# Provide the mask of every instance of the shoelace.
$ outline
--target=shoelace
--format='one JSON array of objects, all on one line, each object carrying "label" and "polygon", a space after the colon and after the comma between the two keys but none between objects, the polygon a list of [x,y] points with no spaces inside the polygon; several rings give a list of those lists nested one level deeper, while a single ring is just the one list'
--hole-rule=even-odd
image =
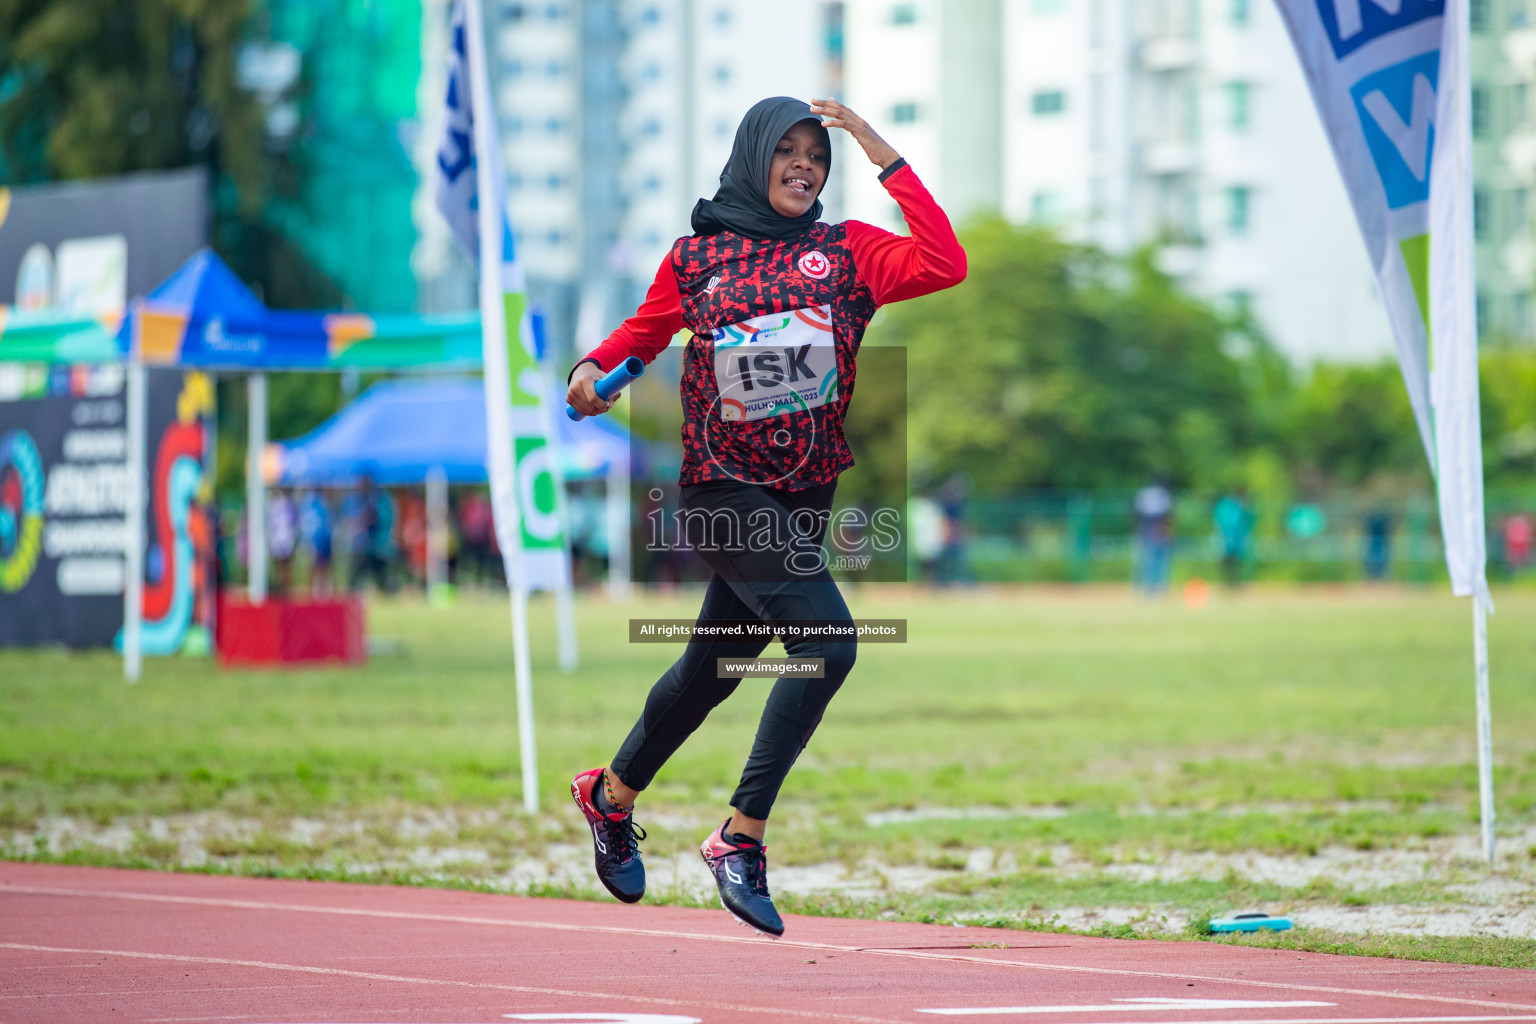
[{"label": "shoelace", "polygon": [[605,832],[610,842],[613,856],[619,861],[626,861],[638,852],[638,842],[647,839],[646,832],[634,822],[632,815],[626,815],[621,821],[614,822],[605,818]]},{"label": "shoelace", "polygon": [[743,871],[743,877],[748,887],[754,894],[771,899],[766,880],[766,860],[765,849],[760,846],[739,847],[724,855],[737,857]]}]

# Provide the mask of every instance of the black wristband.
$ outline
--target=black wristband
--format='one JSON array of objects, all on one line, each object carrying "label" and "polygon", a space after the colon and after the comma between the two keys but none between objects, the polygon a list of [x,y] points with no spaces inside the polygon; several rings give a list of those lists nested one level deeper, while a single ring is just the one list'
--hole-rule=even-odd
[{"label": "black wristband", "polygon": [[574,365],[568,374],[567,383],[569,385],[574,374],[574,370],[584,363],[590,362],[602,369],[601,364],[594,358],[589,356],[580,360]]},{"label": "black wristband", "polygon": [[882,170],[878,178],[879,182],[883,183],[892,175],[899,170],[908,164],[904,157],[899,157],[891,165]]}]

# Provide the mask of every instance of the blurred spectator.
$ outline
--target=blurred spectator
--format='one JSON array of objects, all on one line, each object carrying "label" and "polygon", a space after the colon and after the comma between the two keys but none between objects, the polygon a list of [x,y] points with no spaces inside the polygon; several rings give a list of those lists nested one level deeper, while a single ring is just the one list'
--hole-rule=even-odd
[{"label": "blurred spectator", "polygon": [[1322,508],[1314,504],[1302,503],[1293,506],[1287,514],[1286,529],[1293,538],[1300,540],[1308,540],[1320,536],[1327,527],[1327,518]]},{"label": "blurred spectator", "polygon": [[1374,581],[1382,581],[1387,577],[1390,561],[1390,546],[1392,523],[1390,513],[1378,508],[1367,515],[1364,526],[1365,531],[1364,568],[1367,579]]},{"label": "blurred spectator", "polygon": [[301,497],[300,530],[303,545],[307,549],[311,562],[310,589],[316,596],[327,596],[334,590],[331,572],[333,543],[331,513],[322,492],[310,489]]},{"label": "blurred spectator", "polygon": [[972,582],[966,550],[965,508],[971,487],[970,479],[964,473],[955,473],[940,487],[937,497],[943,515],[944,541],[939,563],[938,582],[945,584],[959,584]]},{"label": "blurred spectator", "polygon": [[1244,565],[1248,557],[1250,540],[1254,522],[1254,515],[1246,500],[1246,495],[1242,488],[1233,493],[1225,495],[1217,502],[1213,514],[1213,520],[1221,546],[1221,572],[1224,583],[1229,587],[1236,588],[1242,584]]},{"label": "blurred spectator", "polygon": [[462,557],[467,581],[472,573],[474,581],[482,583],[495,579],[497,559],[495,552],[493,511],[488,495],[476,490],[465,495],[458,508],[459,532],[462,539]]},{"label": "blurred spectator", "polygon": [[1148,597],[1161,596],[1167,589],[1171,566],[1173,498],[1166,475],[1158,474],[1149,483],[1136,492],[1132,504],[1136,528],[1137,551],[1135,583]]},{"label": "blurred spectator", "polygon": [[936,583],[940,559],[944,551],[946,526],[943,510],[933,499],[924,495],[913,496],[909,503],[908,512],[911,551],[918,568],[920,579]]},{"label": "blurred spectator", "polygon": [[421,495],[409,491],[401,494],[397,501],[399,529],[398,534],[399,547],[404,554],[409,573],[418,580],[424,582],[426,577],[427,549],[427,527],[425,501]]},{"label": "blurred spectator", "polygon": [[1532,557],[1533,542],[1536,542],[1536,517],[1528,513],[1517,513],[1505,517],[1502,530],[1503,558],[1507,570],[1511,573],[1519,572],[1529,565]]},{"label": "blurred spectator", "polygon": [[298,543],[298,510],[291,497],[283,489],[273,489],[268,496],[266,507],[266,521],[268,548],[274,567],[273,594],[286,595],[291,591],[293,576],[293,561]]},{"label": "blurred spectator", "polygon": [[387,593],[392,592],[389,564],[396,551],[393,536],[395,513],[393,500],[386,491],[375,488],[370,477],[364,476],[348,502],[347,510],[348,532],[351,539],[352,569],[349,585],[352,590],[360,590],[365,579],[371,576],[379,589]]}]

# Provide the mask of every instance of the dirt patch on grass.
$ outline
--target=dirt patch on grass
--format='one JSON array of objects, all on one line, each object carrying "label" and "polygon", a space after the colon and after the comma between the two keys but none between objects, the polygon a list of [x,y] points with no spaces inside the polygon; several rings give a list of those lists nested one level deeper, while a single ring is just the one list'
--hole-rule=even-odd
[{"label": "dirt patch on grass", "polygon": [[[1368,851],[1332,846],[1310,856],[1173,852],[1155,856],[1112,850],[1085,858],[1064,845],[1021,868],[1011,851],[985,847],[945,851],[941,861],[895,863],[868,857],[855,863],[771,864],[773,890],[816,906],[831,900],[844,907],[942,906],[946,920],[989,920],[1103,933],[1166,934],[1188,928],[1193,912],[1178,886],[1205,881],[1204,893],[1235,898],[1261,884],[1282,897],[1264,909],[1290,914],[1299,925],[1345,934],[1423,934],[1536,939],[1536,861],[1526,852],[1536,844],[1536,826],[1500,836],[1501,856],[1492,866],[1484,861],[1473,836],[1417,840],[1411,847]],[[9,858],[148,865],[170,869],[293,874],[475,886],[503,892],[603,897],[592,873],[592,852],[583,827],[563,814],[531,819],[513,810],[398,807],[321,817],[263,818],[204,812],[100,822],[55,816],[0,835]],[[677,812],[657,817],[658,836],[645,850],[651,892],[665,902],[714,903],[714,884],[691,845],[704,823]],[[1011,906],[998,898],[1023,876],[1049,895]],[[1086,887],[1127,894],[1089,907],[1069,895]],[[918,810],[891,819],[906,825],[925,818]],[[942,821],[969,812],[931,814]]]}]

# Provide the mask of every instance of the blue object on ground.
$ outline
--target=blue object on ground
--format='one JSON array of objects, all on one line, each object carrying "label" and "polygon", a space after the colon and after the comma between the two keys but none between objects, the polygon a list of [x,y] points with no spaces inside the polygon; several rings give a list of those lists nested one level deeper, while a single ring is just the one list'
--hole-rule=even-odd
[{"label": "blue object on ground", "polygon": [[1262,930],[1282,931],[1290,929],[1294,926],[1291,918],[1271,916],[1262,912],[1251,911],[1237,913],[1225,918],[1214,918],[1209,923],[1210,931],[1214,933],[1251,932]]}]

